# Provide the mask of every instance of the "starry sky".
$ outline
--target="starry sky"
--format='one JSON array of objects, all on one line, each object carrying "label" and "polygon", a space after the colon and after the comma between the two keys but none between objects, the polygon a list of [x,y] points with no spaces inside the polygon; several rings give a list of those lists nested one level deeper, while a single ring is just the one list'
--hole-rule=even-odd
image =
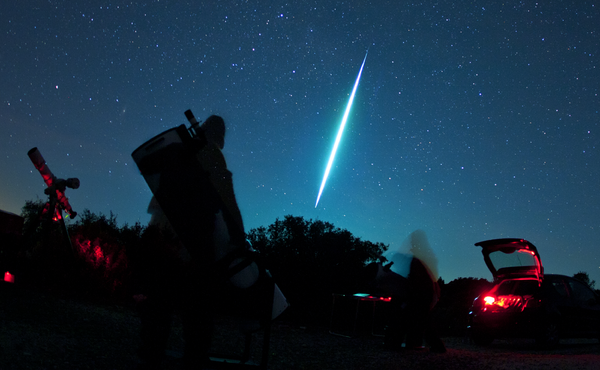
[{"label": "starry sky", "polygon": [[[0,209],[19,214],[26,200],[44,199],[44,183],[27,156],[28,150],[37,146],[56,177],[79,177],[82,187],[66,191],[74,210],[116,215],[119,223],[149,222],[146,212],[151,193],[131,157],[132,150],[160,132],[187,122],[183,112],[190,108],[201,121],[213,113],[224,117],[228,130],[224,149],[247,231],[290,215],[330,222],[362,239],[388,244],[394,250],[413,230],[424,229],[439,260],[439,273],[446,282],[459,277],[492,278],[475,243],[486,239],[512,237],[528,239],[538,247],[547,273],[573,274],[583,270],[600,283],[600,175],[599,166],[600,124],[600,4],[596,1],[468,1],[411,3],[394,1],[222,1],[218,2],[150,1],[22,1],[0,4]],[[324,171],[350,94],[367,49],[368,55],[336,159],[317,208],[315,203]]]}]

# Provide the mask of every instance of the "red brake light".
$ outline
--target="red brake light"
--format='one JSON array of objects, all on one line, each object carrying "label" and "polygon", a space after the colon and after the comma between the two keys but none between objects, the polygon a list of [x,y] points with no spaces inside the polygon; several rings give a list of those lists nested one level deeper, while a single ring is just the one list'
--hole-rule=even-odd
[{"label": "red brake light", "polygon": [[6,271],[4,276],[4,280],[5,282],[14,283],[14,275],[12,274],[8,271]]},{"label": "red brake light", "polygon": [[488,311],[495,312],[507,310],[512,309],[521,309],[524,302],[522,297],[517,295],[502,295],[498,296],[485,296],[483,299],[483,311]]}]

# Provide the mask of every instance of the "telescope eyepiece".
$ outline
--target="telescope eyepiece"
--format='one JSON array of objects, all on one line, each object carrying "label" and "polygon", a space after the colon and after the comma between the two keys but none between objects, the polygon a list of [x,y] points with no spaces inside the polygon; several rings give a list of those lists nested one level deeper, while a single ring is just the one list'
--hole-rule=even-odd
[{"label": "telescope eyepiece", "polygon": [[77,178],[70,178],[66,179],[66,186],[73,189],[78,189],[80,186],[80,180]]},{"label": "telescope eyepiece", "polygon": [[199,124],[199,123],[193,114],[191,110],[187,109],[184,113],[186,117],[192,126],[195,126]]}]

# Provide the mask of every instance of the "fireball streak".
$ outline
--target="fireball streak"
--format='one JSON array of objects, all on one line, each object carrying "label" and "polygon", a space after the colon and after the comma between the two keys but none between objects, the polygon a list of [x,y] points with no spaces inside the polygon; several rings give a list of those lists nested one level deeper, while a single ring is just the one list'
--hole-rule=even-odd
[{"label": "fireball streak", "polygon": [[368,54],[368,50],[363,61],[355,83],[348,103],[336,138],[323,178],[315,206],[317,208],[319,200],[322,194],[325,184],[333,163],[337,149],[339,145],[348,117],[354,98],[359,82],[362,72]]}]

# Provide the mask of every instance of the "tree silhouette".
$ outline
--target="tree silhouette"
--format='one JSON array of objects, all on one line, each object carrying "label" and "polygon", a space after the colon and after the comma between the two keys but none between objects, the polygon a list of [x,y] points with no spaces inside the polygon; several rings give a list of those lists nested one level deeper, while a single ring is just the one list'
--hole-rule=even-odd
[{"label": "tree silhouette", "polygon": [[573,278],[577,279],[581,281],[591,288],[591,289],[595,289],[595,280],[591,280],[588,273],[583,271],[579,271],[579,272],[573,275]]},{"label": "tree silhouette", "polygon": [[131,274],[128,256],[128,248],[137,248],[142,234],[145,228],[138,223],[132,226],[126,224],[120,227],[117,223],[115,215],[96,214],[87,209],[80,213],[75,222],[68,226],[69,234],[73,249],[69,248],[65,242],[66,236],[57,223],[51,220],[42,221],[41,217],[45,202],[38,200],[26,202],[21,214],[24,218],[23,233],[23,243],[20,264],[25,272],[18,278],[38,287],[77,296],[84,295],[91,298],[123,299],[127,292]]},{"label": "tree silhouette", "polygon": [[27,201],[22,208],[21,216],[24,218],[21,259],[22,273],[18,279],[26,284],[31,284],[53,289],[65,283],[68,279],[70,263],[73,256],[71,251],[66,245],[66,237],[58,223],[51,220],[43,221],[43,210],[46,202],[39,199],[35,201]]},{"label": "tree silhouette", "polygon": [[303,312],[306,319],[316,318],[328,310],[332,293],[356,293],[355,289],[361,283],[360,274],[365,265],[382,259],[381,255],[388,247],[381,243],[372,243],[353,236],[349,231],[337,228],[330,222],[306,220],[302,217],[286,216],[282,221],[278,219],[268,227],[261,227],[250,230],[248,237],[254,248],[260,252],[262,260],[273,275],[293,307],[297,307],[296,312]]},{"label": "tree silhouette", "polygon": [[102,214],[97,215],[86,209],[80,214],[76,223],[70,227],[70,233],[75,252],[78,265],[77,277],[85,284],[87,289],[108,297],[125,297],[127,282],[131,274],[128,266],[127,243],[134,243],[136,232],[138,239],[142,229],[138,223],[133,228],[126,225],[122,227],[118,226],[115,215],[111,212],[108,217]]}]

